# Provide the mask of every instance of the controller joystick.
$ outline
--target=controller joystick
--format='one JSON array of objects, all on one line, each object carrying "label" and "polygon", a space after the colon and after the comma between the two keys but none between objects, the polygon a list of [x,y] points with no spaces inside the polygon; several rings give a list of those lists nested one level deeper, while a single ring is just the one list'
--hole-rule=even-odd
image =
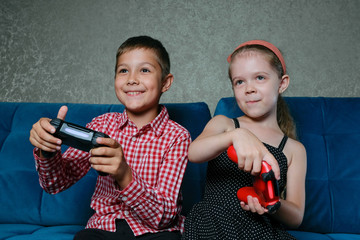
[{"label": "controller joystick", "polygon": [[[272,214],[280,207],[281,203],[280,203],[278,182],[277,181],[270,165],[266,161],[262,161],[262,166],[261,171],[259,175],[255,177],[252,187],[246,187],[240,188],[237,192],[237,196],[239,200],[245,202],[247,205],[247,198],[249,195],[258,199],[260,204],[265,208],[268,209],[268,213]],[[230,146],[227,151],[227,153],[230,159],[237,164],[238,162],[236,152],[233,146]]]},{"label": "controller joystick", "polygon": [[[55,132],[53,136],[61,139],[63,144],[84,151],[89,152],[93,148],[104,146],[104,145],[99,144],[95,141],[98,137],[109,138],[109,136],[101,132],[98,132],[72,123],[66,122],[60,119],[56,118],[50,121],[50,124],[56,128]],[[46,157],[51,157],[54,153],[43,151],[42,150],[42,154]],[[99,175],[103,176],[107,176],[108,174],[98,171],[97,171]]]}]

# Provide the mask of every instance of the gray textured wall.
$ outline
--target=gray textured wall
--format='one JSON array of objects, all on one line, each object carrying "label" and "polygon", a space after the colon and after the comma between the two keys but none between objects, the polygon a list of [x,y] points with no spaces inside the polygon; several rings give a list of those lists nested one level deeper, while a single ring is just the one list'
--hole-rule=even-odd
[{"label": "gray textured wall", "polygon": [[115,53],[119,45],[129,37],[137,35],[149,35],[162,41],[170,54],[175,81],[170,91],[163,95],[162,102],[183,102],[206,101],[213,112],[217,101],[222,97],[233,96],[227,76],[227,65],[226,58],[239,43],[251,39],[264,39],[273,43],[283,51],[292,83],[284,96],[359,97],[360,37],[360,0],[230,0],[226,1],[212,0],[205,1],[185,0],[180,1],[160,0],[109,0],[105,1],[85,0],[0,0],[0,74],[0,101],[63,102],[94,103],[118,103],[113,88]]}]

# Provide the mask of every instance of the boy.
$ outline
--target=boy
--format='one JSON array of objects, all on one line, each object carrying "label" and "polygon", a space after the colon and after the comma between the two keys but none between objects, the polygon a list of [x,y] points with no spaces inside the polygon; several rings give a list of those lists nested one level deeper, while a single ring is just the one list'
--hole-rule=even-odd
[{"label": "boy", "polygon": [[[111,138],[98,138],[97,142],[106,146],[93,149],[88,153],[70,147],[62,156],[60,150],[61,140],[51,136],[55,129],[51,125],[48,118],[42,118],[34,124],[30,134],[30,142],[35,146],[34,154],[41,185],[47,192],[54,194],[69,188],[89,171],[90,167],[110,175],[98,177],[95,191],[92,198],[91,207],[95,210],[95,214],[88,221],[87,228],[76,235],[74,239],[136,239],[151,239],[155,237],[159,239],[180,239],[183,229],[184,217],[180,215],[181,209],[180,203],[181,199],[180,188],[187,163],[187,152],[191,140],[189,132],[183,127],[169,119],[167,109],[159,103],[161,94],[169,89],[173,81],[173,76],[170,72],[170,61],[167,51],[159,41],[146,36],[140,36],[127,39],[119,48],[116,56],[115,79],[115,91],[118,99],[125,107],[124,113],[108,113],[95,118],[86,127],[108,134]],[[58,113],[58,118],[65,119],[68,107],[62,106]],[[50,158],[44,158],[42,151],[55,152],[54,156]]]}]

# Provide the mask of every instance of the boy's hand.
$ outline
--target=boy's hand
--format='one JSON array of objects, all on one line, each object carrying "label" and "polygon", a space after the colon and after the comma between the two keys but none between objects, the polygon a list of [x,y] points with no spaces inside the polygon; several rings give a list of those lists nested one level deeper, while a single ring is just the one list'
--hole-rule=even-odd
[{"label": "boy's hand", "polygon": [[[42,151],[51,152],[59,151],[61,148],[61,143],[62,143],[60,139],[56,138],[52,135],[55,131],[55,129],[50,123],[51,119],[47,118],[41,118],[39,121],[34,124],[30,132],[30,136],[29,139],[32,145],[42,150]],[[57,117],[63,120],[65,119],[68,109],[66,106],[62,106],[59,110]],[[40,150],[40,157],[44,157],[41,152]]]},{"label": "boy's hand", "polygon": [[132,178],[132,173],[131,169],[127,163],[125,159],[121,145],[113,139],[109,138],[97,138],[97,143],[107,146],[95,148],[90,151],[91,156],[90,161],[91,165],[95,170],[106,173],[110,174],[117,182],[121,189],[124,189],[131,182]]}]

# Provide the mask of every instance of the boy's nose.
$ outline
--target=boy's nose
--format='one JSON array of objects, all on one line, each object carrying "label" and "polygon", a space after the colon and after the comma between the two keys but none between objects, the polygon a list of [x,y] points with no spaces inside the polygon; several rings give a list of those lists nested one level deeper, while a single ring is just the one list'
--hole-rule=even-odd
[{"label": "boy's nose", "polygon": [[127,84],[131,85],[135,84],[139,84],[137,83],[139,82],[136,76],[132,75],[130,76],[129,77],[127,83]]}]

